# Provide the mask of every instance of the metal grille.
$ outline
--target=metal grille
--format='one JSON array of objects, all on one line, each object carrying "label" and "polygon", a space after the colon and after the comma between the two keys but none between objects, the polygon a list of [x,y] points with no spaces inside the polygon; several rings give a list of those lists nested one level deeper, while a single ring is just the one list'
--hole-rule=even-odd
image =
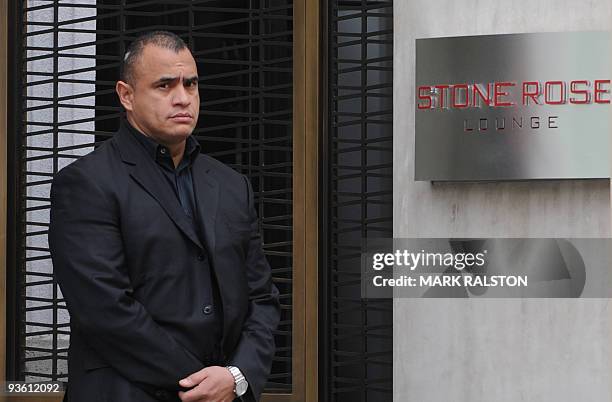
[{"label": "metal grille", "polygon": [[392,300],[361,300],[360,295],[360,253],[363,238],[392,237],[393,170],[392,83],[393,28],[392,1],[361,1],[329,0],[328,29],[328,100],[329,104],[327,150],[327,201],[328,207],[326,247],[327,255],[325,276],[328,299],[326,306],[328,325],[325,343],[327,356],[323,370],[327,379],[322,388],[327,401],[383,401],[392,399],[392,314]]},{"label": "metal grille", "polygon": [[281,293],[282,309],[281,323],[276,335],[277,351],[267,391],[291,391],[292,247],[292,0],[176,0],[172,1],[80,0],[26,0],[16,12],[20,20],[23,41],[15,74],[23,89],[16,99],[21,108],[15,142],[18,159],[15,172],[18,176],[15,235],[18,296],[9,307],[20,323],[9,337],[9,350],[17,351],[8,370],[13,378],[67,380],[66,356],[69,337],[69,317],[53,277],[47,241],[50,182],[56,172],[110,137],[118,127],[121,113],[114,91],[120,60],[129,42],[143,32],[154,29],[170,30],[180,35],[191,46],[200,74],[201,104],[200,121],[194,134],[206,152],[247,175],[252,181],[261,224],[265,252],[273,269],[273,278]]}]

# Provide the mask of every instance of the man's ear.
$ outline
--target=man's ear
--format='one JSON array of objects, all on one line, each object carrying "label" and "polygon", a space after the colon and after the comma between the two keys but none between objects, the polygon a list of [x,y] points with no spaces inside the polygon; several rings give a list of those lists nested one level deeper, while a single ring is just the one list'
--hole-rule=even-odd
[{"label": "man's ear", "polygon": [[117,81],[115,89],[119,97],[120,102],[127,111],[132,111],[133,107],[133,96],[134,92],[131,85],[123,81]]}]

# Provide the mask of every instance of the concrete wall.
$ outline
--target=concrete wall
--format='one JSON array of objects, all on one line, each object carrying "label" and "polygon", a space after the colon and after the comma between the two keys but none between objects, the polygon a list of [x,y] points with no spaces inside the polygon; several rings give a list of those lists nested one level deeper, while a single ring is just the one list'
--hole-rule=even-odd
[{"label": "concrete wall", "polygon": [[[611,308],[608,299],[477,299],[397,299],[394,304],[394,401],[435,402],[612,401]],[[608,30],[612,28],[612,2],[604,0],[395,0],[394,8],[394,237],[610,237],[610,189],[608,180],[528,182],[518,183],[432,184],[425,182],[414,182],[414,111],[415,38],[529,32]]]}]

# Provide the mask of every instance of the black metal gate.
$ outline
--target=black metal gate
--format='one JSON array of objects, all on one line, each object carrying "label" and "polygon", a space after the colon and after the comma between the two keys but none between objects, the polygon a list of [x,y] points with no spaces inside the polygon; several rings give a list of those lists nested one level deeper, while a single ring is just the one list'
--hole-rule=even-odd
[{"label": "black metal gate", "polygon": [[320,310],[326,324],[321,329],[323,355],[321,359],[321,401],[367,401],[376,402],[392,400],[392,351],[393,341],[392,318],[392,300],[363,300],[360,294],[360,255],[363,238],[392,237],[393,171],[392,83],[393,71],[393,0],[328,0],[327,17],[327,121],[324,139],[323,183],[326,196],[322,201],[322,209],[327,215],[322,217],[322,282],[324,286]]}]

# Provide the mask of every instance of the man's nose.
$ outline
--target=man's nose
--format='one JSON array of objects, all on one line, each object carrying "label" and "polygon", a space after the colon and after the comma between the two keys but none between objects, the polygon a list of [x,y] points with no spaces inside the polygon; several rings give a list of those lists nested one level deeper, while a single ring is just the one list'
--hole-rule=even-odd
[{"label": "man's nose", "polygon": [[173,94],[173,104],[176,105],[186,105],[190,103],[190,100],[189,95],[183,85],[177,85],[175,90]]}]

